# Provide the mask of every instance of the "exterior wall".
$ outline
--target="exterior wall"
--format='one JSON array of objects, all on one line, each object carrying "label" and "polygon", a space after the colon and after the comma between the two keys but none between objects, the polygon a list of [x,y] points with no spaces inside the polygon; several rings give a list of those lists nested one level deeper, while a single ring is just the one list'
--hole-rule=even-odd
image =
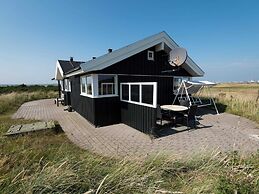
[{"label": "exterior wall", "polygon": [[159,75],[166,76],[164,75],[179,76],[190,76],[190,75],[187,71],[180,67],[177,71],[166,72],[162,72],[165,71],[172,70],[173,68],[168,62],[168,55],[164,51],[154,52],[154,60],[147,60],[147,52],[148,50],[155,51],[154,47],[151,48],[143,51],[135,55],[130,57],[100,71],[102,73],[112,74],[141,75]]},{"label": "exterior wall", "polygon": [[64,105],[68,106],[71,105],[71,92],[63,91],[64,97]]},{"label": "exterior wall", "polygon": [[[156,126],[156,108],[153,108],[134,104],[125,102],[121,102],[121,122],[126,124],[141,131],[145,133],[150,133]],[[118,84],[122,83],[131,82],[157,82],[157,104],[161,105],[166,104],[172,104],[174,98],[173,93],[173,77],[167,76],[168,77],[148,76],[125,76],[121,75],[119,76],[118,77]],[[119,89],[120,90],[120,86]],[[119,92],[120,95],[120,91]]]},{"label": "exterior wall", "polygon": [[125,102],[121,102],[121,119],[122,123],[124,123],[142,132],[146,133],[150,133],[156,126],[156,108],[154,108],[138,105]]},{"label": "exterior wall", "polygon": [[71,79],[71,104],[74,110],[79,113],[79,114],[85,118],[95,126],[97,127],[120,123],[120,110],[119,97],[114,97],[96,98],[92,98],[80,95],[80,77],[78,76],[73,76]]}]

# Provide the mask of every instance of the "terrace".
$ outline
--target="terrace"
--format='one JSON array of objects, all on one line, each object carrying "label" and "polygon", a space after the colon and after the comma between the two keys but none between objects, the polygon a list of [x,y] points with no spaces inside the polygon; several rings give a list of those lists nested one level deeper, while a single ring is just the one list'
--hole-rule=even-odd
[{"label": "terrace", "polygon": [[124,124],[119,124],[96,128],[90,124],[87,120],[77,113],[64,111],[64,106],[57,107],[54,103],[54,99],[41,100],[28,102],[22,105],[19,109],[13,116],[14,120],[20,118],[41,120],[45,121],[54,120],[58,121],[64,131],[70,140],[80,147],[102,155],[115,157],[120,156],[128,156],[139,157],[159,153],[167,153],[178,156],[189,156],[193,154],[218,150],[222,152],[235,151],[245,154],[258,151],[259,146],[259,138],[258,140],[259,131],[255,123],[245,118],[225,113],[218,115],[213,115],[209,113],[204,114],[197,129],[188,130],[173,127],[166,130],[162,130],[160,138],[153,138],[139,131]]}]

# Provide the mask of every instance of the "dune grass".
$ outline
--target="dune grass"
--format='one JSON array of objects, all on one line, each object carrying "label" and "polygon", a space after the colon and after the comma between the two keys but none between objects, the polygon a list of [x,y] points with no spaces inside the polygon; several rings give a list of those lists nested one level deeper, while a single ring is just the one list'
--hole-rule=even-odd
[{"label": "dune grass", "polygon": [[208,96],[215,98],[221,111],[225,111],[230,113],[248,118],[259,123],[259,84],[220,84],[210,89],[210,93],[209,94],[205,92],[201,93],[201,95],[205,97],[210,97]]},{"label": "dune grass", "polygon": [[[144,159],[119,159],[103,157],[81,149],[74,145],[69,141],[64,133],[58,133],[54,131],[32,133],[27,135],[21,136],[7,137],[3,135],[12,124],[29,123],[34,121],[22,120],[14,120],[10,118],[12,114],[22,102],[25,102],[31,99],[38,98],[36,94],[19,92],[18,93],[6,94],[1,96],[0,107],[8,107],[0,115],[0,193],[81,193],[92,191],[91,193],[121,193],[119,194],[142,193],[216,193],[259,193],[259,153],[245,157],[241,156],[237,153],[224,154],[216,151],[207,155],[196,156],[189,158],[176,158],[172,156],[164,155],[150,156]],[[7,103],[1,99],[6,99],[8,106],[2,105]],[[38,95],[42,98],[42,93]]]}]

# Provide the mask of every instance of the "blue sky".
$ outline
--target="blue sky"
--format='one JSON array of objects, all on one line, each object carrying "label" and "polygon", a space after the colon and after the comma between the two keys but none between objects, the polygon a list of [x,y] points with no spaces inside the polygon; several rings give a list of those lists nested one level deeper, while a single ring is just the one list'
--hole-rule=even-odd
[{"label": "blue sky", "polygon": [[68,59],[71,55],[77,60],[89,60],[93,56],[99,56],[107,52],[108,48],[116,49],[146,37],[164,30],[181,46],[185,48],[193,59],[206,73],[204,79],[214,81],[224,81],[259,80],[259,1],[206,1],[199,0],[187,1],[147,1],[133,0],[127,1],[117,0],[102,1],[96,0],[91,1],[61,0],[44,0],[40,1],[28,0],[0,0],[0,84],[7,84],[24,83],[28,84],[39,83],[53,83],[49,80],[54,76],[56,59]]}]

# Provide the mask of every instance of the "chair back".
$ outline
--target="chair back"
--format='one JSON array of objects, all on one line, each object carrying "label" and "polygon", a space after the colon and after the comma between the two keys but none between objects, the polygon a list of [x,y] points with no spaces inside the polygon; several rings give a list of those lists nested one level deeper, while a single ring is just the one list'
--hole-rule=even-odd
[{"label": "chair back", "polygon": [[190,119],[191,118],[195,118],[197,111],[198,106],[195,104],[193,105],[191,105],[188,112],[188,118]]},{"label": "chair back", "polygon": [[162,111],[160,105],[157,105],[157,118],[162,119]]},{"label": "chair back", "polygon": [[180,105],[183,106],[189,107],[190,105],[190,101],[188,100],[179,100]]}]

